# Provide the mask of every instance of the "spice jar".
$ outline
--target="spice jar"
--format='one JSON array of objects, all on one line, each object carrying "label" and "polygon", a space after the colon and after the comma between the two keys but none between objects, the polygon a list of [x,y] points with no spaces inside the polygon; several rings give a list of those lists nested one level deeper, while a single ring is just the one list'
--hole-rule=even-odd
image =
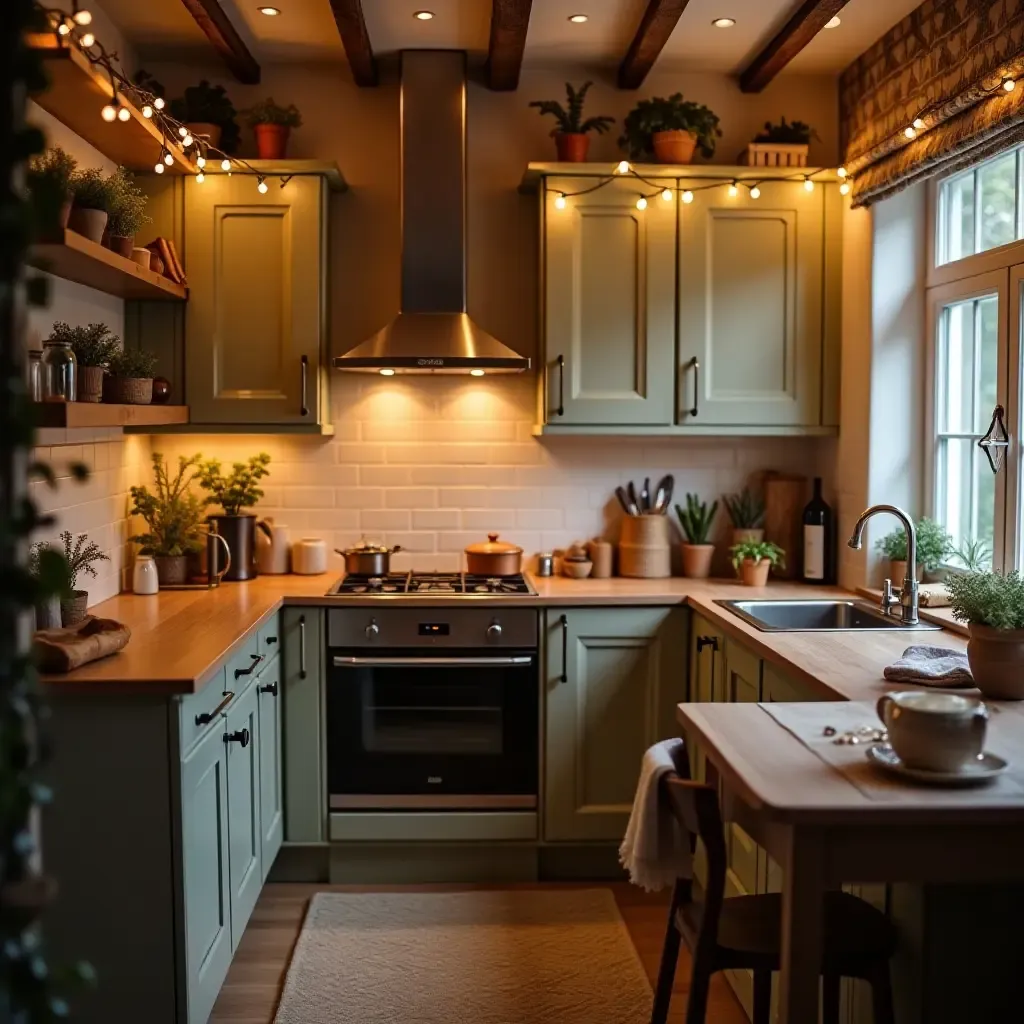
[{"label": "spice jar", "polygon": [[75,402],[77,397],[77,360],[69,342],[48,340],[44,344],[44,349],[42,358],[43,374],[44,400],[50,402]]},{"label": "spice jar", "polygon": [[41,360],[43,350],[33,349],[28,351],[28,360],[26,366],[26,382],[28,397],[30,401],[38,403],[44,400],[44,373]]}]

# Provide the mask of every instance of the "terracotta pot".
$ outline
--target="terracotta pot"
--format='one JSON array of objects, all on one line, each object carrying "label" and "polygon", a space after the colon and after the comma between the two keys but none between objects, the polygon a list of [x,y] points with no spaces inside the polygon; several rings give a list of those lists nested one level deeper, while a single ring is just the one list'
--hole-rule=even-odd
[{"label": "terracotta pot", "polygon": [[101,367],[92,367],[79,365],[78,373],[77,401],[98,403],[102,401],[105,370]]},{"label": "terracotta pot", "polygon": [[70,212],[68,223],[68,228],[96,243],[101,243],[106,227],[108,216],[107,211],[87,209],[73,206]]},{"label": "terracotta pot", "polygon": [[199,122],[185,124],[194,138],[207,137],[201,140],[215,148],[219,147],[222,135],[222,127],[211,123]]},{"label": "terracotta pot", "polygon": [[969,627],[968,660],[975,683],[984,696],[994,699],[1024,700],[1024,629],[1012,630],[1002,630],[970,622]]},{"label": "terracotta pot", "polygon": [[156,566],[160,588],[172,585],[181,585],[187,582],[188,574],[188,556],[183,554],[178,556],[154,556],[154,562]]},{"label": "terracotta pot", "polygon": [[107,245],[114,252],[127,259],[133,259],[134,240],[134,236],[127,236],[109,235]]},{"label": "terracotta pot", "polygon": [[711,564],[715,549],[714,544],[692,544],[684,542],[681,545],[683,577],[697,579],[704,579],[710,577]]},{"label": "terracotta pot", "polygon": [[763,541],[765,532],[763,528],[734,528],[732,532],[732,546],[747,542],[751,542],[758,543]]},{"label": "terracotta pot", "polygon": [[661,163],[678,164],[688,164],[692,162],[697,143],[697,136],[691,132],[680,130],[670,130],[652,133],[652,145],[656,160]]},{"label": "terracotta pot", "polygon": [[131,378],[117,377],[107,374],[104,379],[103,386],[103,401],[108,404],[147,405],[152,404],[153,386],[153,378]]},{"label": "terracotta pot", "polygon": [[290,131],[288,125],[268,124],[258,124],[254,126],[254,131],[259,158],[266,160],[278,160],[285,158]]},{"label": "terracotta pot", "polygon": [[581,133],[563,133],[559,132],[554,134],[558,162],[586,162],[588,153],[590,140],[588,135]]},{"label": "terracotta pot", "polygon": [[465,548],[467,570],[468,574],[489,577],[513,576],[521,572],[522,548],[506,542],[500,542],[498,533],[488,533],[488,541],[469,545]]},{"label": "terracotta pot", "polygon": [[131,251],[131,259],[144,269],[148,270],[151,269],[152,253],[149,249],[136,247]]},{"label": "terracotta pot", "polygon": [[70,597],[61,599],[60,604],[62,627],[67,628],[76,625],[86,617],[87,611],[88,595],[87,591],[74,590]]},{"label": "terracotta pot", "polygon": [[[905,560],[890,560],[890,566],[891,578],[894,584],[897,588],[901,584],[907,573],[907,564]],[[918,582],[922,581],[924,567],[921,563],[917,567],[916,578]]]},{"label": "terracotta pot", "polygon": [[741,564],[741,576],[743,584],[747,586],[762,588],[767,585],[770,563],[768,559],[763,558],[756,562],[752,559],[745,559]]}]

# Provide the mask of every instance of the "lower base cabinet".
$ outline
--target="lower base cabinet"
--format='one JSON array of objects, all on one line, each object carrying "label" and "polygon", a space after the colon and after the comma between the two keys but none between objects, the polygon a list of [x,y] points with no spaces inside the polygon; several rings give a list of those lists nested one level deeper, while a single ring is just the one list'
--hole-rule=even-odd
[{"label": "lower base cabinet", "polygon": [[275,858],[282,845],[284,824],[282,726],[281,659],[276,657],[261,674],[257,684],[259,715],[259,772],[262,882],[265,882]]}]

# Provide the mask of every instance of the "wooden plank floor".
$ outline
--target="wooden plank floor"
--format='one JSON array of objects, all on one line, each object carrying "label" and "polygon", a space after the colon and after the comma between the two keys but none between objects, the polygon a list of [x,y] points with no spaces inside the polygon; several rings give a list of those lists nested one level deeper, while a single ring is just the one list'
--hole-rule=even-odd
[{"label": "wooden plank floor", "polygon": [[[215,1024],[272,1024],[279,995],[310,897],[318,892],[414,891],[460,891],[494,886],[439,886],[396,887],[338,886],[278,883],[265,886],[242,940],[209,1022]],[[667,912],[667,894],[649,895],[625,883],[591,884],[584,888],[607,887],[613,892],[632,939],[653,986],[659,965]],[[708,1024],[747,1024],[747,1019],[721,974],[714,977],[707,1017]],[[669,1024],[683,1024],[690,968],[689,958],[684,949],[679,963]],[[570,888],[574,886],[537,884],[501,888]],[[595,1020],[594,1024],[614,1024]]]}]

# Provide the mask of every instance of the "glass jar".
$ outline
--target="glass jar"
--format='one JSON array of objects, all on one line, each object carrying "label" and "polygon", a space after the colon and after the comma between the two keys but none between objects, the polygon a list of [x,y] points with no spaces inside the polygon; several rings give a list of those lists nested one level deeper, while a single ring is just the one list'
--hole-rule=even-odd
[{"label": "glass jar", "polygon": [[38,402],[44,401],[44,373],[41,361],[42,350],[33,349],[28,351],[28,360],[26,366],[26,382],[29,401]]},{"label": "glass jar", "polygon": [[77,397],[77,360],[69,343],[60,341],[46,340],[44,344],[42,360],[44,391],[44,400],[50,402],[74,402]]}]

